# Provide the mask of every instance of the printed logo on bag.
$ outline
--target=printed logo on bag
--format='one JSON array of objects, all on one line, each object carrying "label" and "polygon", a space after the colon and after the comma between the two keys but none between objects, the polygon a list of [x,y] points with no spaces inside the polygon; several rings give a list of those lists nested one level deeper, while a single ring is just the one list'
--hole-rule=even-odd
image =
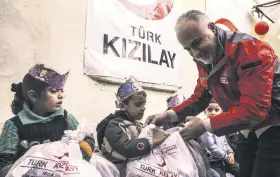
[{"label": "printed logo on bag", "polygon": [[54,165],[53,169],[56,169],[61,170],[67,172],[78,172],[79,170],[78,171],[78,166],[69,165],[71,164],[67,161],[60,161],[58,162]]},{"label": "printed logo on bag", "polygon": [[220,82],[223,84],[229,84],[228,79],[225,77],[220,77]]},{"label": "printed logo on bag", "polygon": [[145,146],[143,143],[139,143],[138,142],[137,147],[139,150],[143,150]]},{"label": "printed logo on bag", "polygon": [[163,160],[162,164],[158,164],[158,166],[162,167],[166,166],[166,164],[165,160],[161,155],[162,160]]},{"label": "printed logo on bag", "polygon": [[278,81],[277,86],[280,87],[280,82],[279,83]]},{"label": "printed logo on bag", "polygon": [[170,177],[183,177],[178,173],[176,173],[165,171],[163,169],[156,167],[153,166],[142,162],[137,162],[139,163],[136,163],[134,167],[138,170],[145,173],[149,174],[153,176],[157,176]]},{"label": "printed logo on bag", "polygon": [[[36,171],[36,175],[41,176],[58,176],[60,173],[60,175],[63,173],[65,175],[75,174],[79,174],[80,172],[78,166],[70,163],[70,162],[65,160],[59,161],[57,161],[53,159],[46,159],[41,157],[29,156],[20,164],[20,166],[18,167],[25,168],[25,169],[28,168],[30,169],[22,176],[29,177],[34,176],[34,170]],[[67,153],[63,154],[65,155],[59,157],[59,156],[54,158],[62,158],[70,155]],[[28,174],[32,174],[31,176]]]},{"label": "printed logo on bag", "polygon": [[55,157],[58,159],[62,159],[64,157],[69,157],[69,153],[67,152],[68,153],[64,153],[64,155],[60,156],[55,156],[54,154],[54,158]]},{"label": "printed logo on bag", "polygon": [[161,149],[159,148],[154,149],[154,154],[157,155],[162,155],[162,156],[171,154],[176,153],[177,153],[177,146],[175,145],[170,145],[172,146],[168,146]]}]

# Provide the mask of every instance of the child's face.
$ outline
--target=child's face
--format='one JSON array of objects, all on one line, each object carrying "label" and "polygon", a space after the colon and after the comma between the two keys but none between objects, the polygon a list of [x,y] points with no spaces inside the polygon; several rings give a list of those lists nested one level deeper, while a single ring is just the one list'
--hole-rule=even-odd
[{"label": "child's face", "polygon": [[209,118],[210,118],[221,113],[222,111],[220,107],[217,103],[210,103],[206,110],[205,109],[205,113],[208,119]]},{"label": "child's face", "polygon": [[48,113],[50,112],[54,112],[58,111],[61,107],[63,102],[64,96],[63,90],[58,90],[52,87],[47,87],[44,94],[39,99],[34,105],[33,103],[33,107],[37,108],[38,110],[42,110],[39,112],[44,112]]},{"label": "child's face", "polygon": [[145,110],[146,98],[146,93],[144,92],[139,92],[141,93],[137,93],[130,97],[130,98],[127,104],[124,104],[124,108],[129,116],[131,118],[135,120],[139,120],[143,118]]}]

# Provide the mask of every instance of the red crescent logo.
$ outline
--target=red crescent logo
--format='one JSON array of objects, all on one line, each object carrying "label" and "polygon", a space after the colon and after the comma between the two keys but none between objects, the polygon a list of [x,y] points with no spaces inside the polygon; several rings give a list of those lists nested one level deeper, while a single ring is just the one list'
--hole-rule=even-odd
[{"label": "red crescent logo", "polygon": [[54,158],[55,157],[58,159],[62,159],[64,157],[69,157],[69,153],[67,153],[69,152],[65,153],[61,156],[55,156],[54,154]]},{"label": "red crescent logo", "polygon": [[119,0],[119,2],[121,2],[124,7],[132,13],[138,16],[148,20],[160,20],[164,18],[170,13],[172,9],[174,4],[173,0],[157,0],[154,4],[144,5],[140,5],[134,4],[131,2],[126,1],[128,0]]}]

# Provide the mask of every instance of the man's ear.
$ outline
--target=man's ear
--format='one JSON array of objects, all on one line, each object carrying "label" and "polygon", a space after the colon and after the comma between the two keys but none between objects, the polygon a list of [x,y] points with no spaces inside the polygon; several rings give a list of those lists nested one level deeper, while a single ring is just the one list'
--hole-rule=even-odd
[{"label": "man's ear", "polygon": [[208,24],[208,28],[212,31],[213,31],[213,32],[216,36],[217,32],[217,28],[215,24],[216,23],[211,22]]},{"label": "man's ear", "polygon": [[28,93],[28,98],[33,102],[37,102],[39,99],[39,97],[37,93],[33,90],[29,90]]}]

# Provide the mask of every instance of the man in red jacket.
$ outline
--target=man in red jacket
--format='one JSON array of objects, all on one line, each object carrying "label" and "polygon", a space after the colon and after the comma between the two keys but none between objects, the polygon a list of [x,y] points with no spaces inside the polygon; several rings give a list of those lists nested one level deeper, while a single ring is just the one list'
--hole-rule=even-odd
[{"label": "man in red jacket", "polygon": [[204,13],[196,10],[192,10],[178,17],[175,29],[178,40],[184,48],[190,53],[197,65],[199,76],[193,95],[180,105],[163,113],[148,117],[148,122],[160,125],[170,122],[183,121],[188,116],[196,116],[207,107],[212,97],[218,102],[224,112],[209,119],[202,120],[195,117],[188,117],[188,123],[181,132],[182,137],[187,140],[196,138],[205,132],[208,131],[219,136],[224,135],[242,130],[245,140],[240,149],[244,155],[241,160],[240,164],[240,168],[242,176],[265,177],[280,177],[280,66],[280,62],[273,50],[269,45],[247,34],[236,32],[225,31],[219,28],[213,23],[209,19]]}]

